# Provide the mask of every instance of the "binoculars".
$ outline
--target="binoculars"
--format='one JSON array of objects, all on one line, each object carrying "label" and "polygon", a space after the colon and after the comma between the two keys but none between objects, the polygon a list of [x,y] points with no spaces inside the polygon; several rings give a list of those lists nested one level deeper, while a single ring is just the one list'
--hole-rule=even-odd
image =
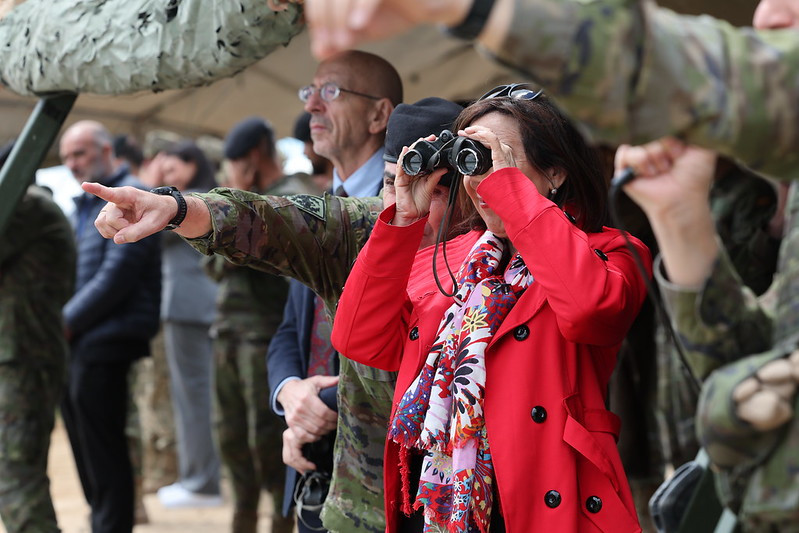
[{"label": "binoculars", "polygon": [[416,143],[414,147],[407,152],[402,160],[402,167],[405,173],[411,177],[428,173],[438,168],[447,168],[455,170],[464,175],[476,175],[485,173],[492,165],[491,151],[480,143],[469,138],[456,136],[450,130],[443,130],[434,142],[423,140]]}]

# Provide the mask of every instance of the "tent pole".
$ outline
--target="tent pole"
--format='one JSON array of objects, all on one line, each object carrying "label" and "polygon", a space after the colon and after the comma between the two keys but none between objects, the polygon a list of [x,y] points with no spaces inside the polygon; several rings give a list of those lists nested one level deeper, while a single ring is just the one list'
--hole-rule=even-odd
[{"label": "tent pole", "polygon": [[35,174],[65,121],[77,97],[74,92],[44,96],[38,102],[16,142],[14,147],[0,173],[0,234],[4,229],[6,224],[15,207],[29,185],[33,182]]}]

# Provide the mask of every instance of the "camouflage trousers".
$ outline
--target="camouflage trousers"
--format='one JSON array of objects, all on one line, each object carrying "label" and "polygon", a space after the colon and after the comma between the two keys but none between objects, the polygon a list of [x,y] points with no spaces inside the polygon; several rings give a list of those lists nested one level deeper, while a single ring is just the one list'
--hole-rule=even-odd
[{"label": "camouflage trousers", "polygon": [[233,533],[254,533],[256,529],[260,493],[263,487],[271,496],[274,504],[271,533],[290,533],[293,529],[293,516],[283,517],[281,513],[285,478],[285,466],[282,460],[282,434],[285,423],[270,410],[266,363],[268,340],[248,340],[223,335],[214,340],[215,382],[215,424],[221,459],[231,481],[234,504]]},{"label": "camouflage trousers", "polygon": [[[175,426],[169,384],[169,374],[165,351],[162,328],[151,343],[151,356],[141,359],[134,365],[135,385],[132,389],[136,405],[131,407],[129,414],[128,435],[132,438],[136,438],[130,429],[140,426],[138,439],[140,448],[139,469],[143,485],[141,490],[145,493],[153,493],[159,488],[175,481],[178,477]],[[141,423],[134,421],[134,416],[139,419]],[[132,457],[136,469],[136,458]]]},{"label": "camouflage trousers", "polygon": [[0,364],[0,516],[8,533],[22,532],[33,533],[59,531],[51,497],[47,469],[47,461],[56,408],[64,389],[65,379],[65,364],[38,366],[16,362]]}]

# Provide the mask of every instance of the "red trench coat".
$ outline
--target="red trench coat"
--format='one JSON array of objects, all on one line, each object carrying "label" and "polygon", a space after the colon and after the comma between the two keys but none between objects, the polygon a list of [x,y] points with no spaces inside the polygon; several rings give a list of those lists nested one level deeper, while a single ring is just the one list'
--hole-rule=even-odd
[{"label": "red trench coat", "polygon": [[[619,418],[605,409],[605,393],[619,346],[645,298],[645,284],[618,229],[588,234],[578,229],[554,203],[539,194],[529,179],[516,169],[503,169],[485,179],[477,191],[503,219],[508,236],[518,249],[535,279],[510,312],[487,349],[484,413],[504,520],[509,533],[577,533],[598,532],[623,533],[640,531],[633,501],[616,446]],[[393,408],[422,367],[442,316],[452,301],[437,290],[431,273],[432,246],[417,252],[425,221],[406,227],[390,226],[394,213],[393,206],[382,213],[379,222],[351,272],[337,310],[332,339],[335,347],[345,356],[365,364],[399,372]],[[402,503],[398,445],[388,440],[385,453],[384,474],[387,532],[395,532]],[[447,257],[455,273],[480,233],[472,232],[447,242]],[[650,252],[639,240],[630,238],[648,268],[652,267]],[[439,279],[448,280],[439,251]]]}]

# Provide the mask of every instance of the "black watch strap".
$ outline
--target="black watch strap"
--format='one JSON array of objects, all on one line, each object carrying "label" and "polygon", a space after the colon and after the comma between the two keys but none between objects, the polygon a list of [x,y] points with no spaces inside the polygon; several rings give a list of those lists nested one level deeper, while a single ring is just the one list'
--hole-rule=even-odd
[{"label": "black watch strap", "polygon": [[169,230],[177,229],[184,220],[187,213],[187,204],[182,194],[176,187],[170,186],[163,186],[151,189],[149,192],[160,195],[170,195],[176,200],[178,209],[176,215],[172,218],[164,229]]},{"label": "black watch strap", "polygon": [[478,37],[486,23],[494,4],[494,0],[474,0],[470,10],[465,19],[459,25],[452,27],[445,28],[446,33],[454,37],[465,40],[473,40]]}]

